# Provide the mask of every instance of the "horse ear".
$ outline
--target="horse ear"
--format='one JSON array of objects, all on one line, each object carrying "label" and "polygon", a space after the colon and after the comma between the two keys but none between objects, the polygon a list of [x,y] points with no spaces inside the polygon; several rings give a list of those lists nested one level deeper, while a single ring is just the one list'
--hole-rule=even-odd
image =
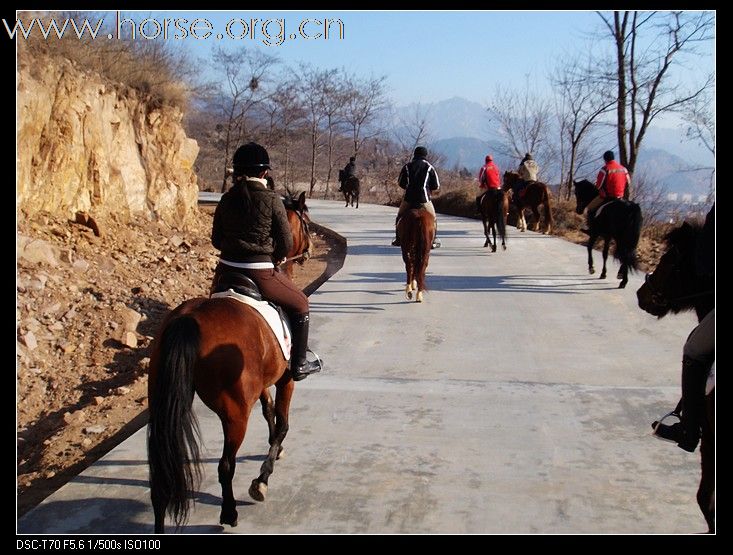
[{"label": "horse ear", "polygon": [[298,198],[298,206],[301,212],[305,209],[306,203],[306,195],[305,191],[303,191]]}]

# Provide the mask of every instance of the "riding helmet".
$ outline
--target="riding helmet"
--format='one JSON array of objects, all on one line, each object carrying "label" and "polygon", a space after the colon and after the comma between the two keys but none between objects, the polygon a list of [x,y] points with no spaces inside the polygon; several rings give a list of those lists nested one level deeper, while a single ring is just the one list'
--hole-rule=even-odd
[{"label": "riding helmet", "polygon": [[613,151],[609,150],[609,151],[604,152],[603,157],[604,161],[608,162],[614,160],[615,156]]},{"label": "riding helmet", "polygon": [[254,142],[250,142],[238,148],[233,157],[233,165],[236,173],[242,173],[242,170],[255,168],[270,169],[270,160],[267,150],[262,146]]},{"label": "riding helmet", "polygon": [[428,154],[426,147],[420,146],[419,146],[415,148],[414,153],[414,157],[417,158],[426,158]]}]

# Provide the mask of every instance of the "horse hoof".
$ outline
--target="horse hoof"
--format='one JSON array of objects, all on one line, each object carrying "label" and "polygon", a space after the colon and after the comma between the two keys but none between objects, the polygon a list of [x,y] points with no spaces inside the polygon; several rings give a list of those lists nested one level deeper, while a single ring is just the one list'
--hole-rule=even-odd
[{"label": "horse hoof", "polygon": [[408,300],[411,300],[412,298],[412,292],[408,290],[407,292],[406,290],[406,296]]},{"label": "horse hoof", "polygon": [[505,250],[507,249],[506,245],[502,245],[502,250],[506,251]]},{"label": "horse hoof", "polygon": [[280,447],[276,460],[280,460],[284,458],[284,448]]},{"label": "horse hoof", "polygon": [[417,294],[416,298],[416,302],[423,302],[423,292],[421,291],[420,290]]},{"label": "horse hoof", "polygon": [[594,268],[589,268],[589,274],[593,275],[595,272]]},{"label": "horse hoof", "polygon": [[622,289],[626,287],[627,281],[623,281],[619,284],[618,288]]},{"label": "horse hoof", "polygon": [[249,489],[249,494],[252,499],[259,502],[264,502],[267,491],[267,484],[266,484],[256,479],[254,479]]},{"label": "horse hoof", "polygon": [[606,275],[607,274],[603,273],[599,276],[599,279],[606,279]]},{"label": "horse hoof", "polygon": [[236,510],[231,514],[225,515],[222,511],[220,518],[220,524],[224,525],[228,525],[235,528],[238,524],[238,515]]}]

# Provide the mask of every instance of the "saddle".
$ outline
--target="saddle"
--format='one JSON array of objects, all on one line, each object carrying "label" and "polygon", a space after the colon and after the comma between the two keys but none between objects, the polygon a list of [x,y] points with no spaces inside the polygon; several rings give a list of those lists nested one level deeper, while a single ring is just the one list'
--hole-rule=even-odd
[{"label": "saddle", "polygon": [[628,207],[631,205],[631,201],[621,198],[613,198],[603,202],[594,212],[595,217],[599,216],[604,208],[616,202],[620,203]]},{"label": "saddle", "polygon": [[254,308],[265,320],[277,339],[283,353],[285,360],[289,360],[292,344],[292,336],[288,316],[278,305],[262,299],[261,293],[253,280],[241,274],[234,272],[224,274],[220,277],[209,298],[231,298]]}]

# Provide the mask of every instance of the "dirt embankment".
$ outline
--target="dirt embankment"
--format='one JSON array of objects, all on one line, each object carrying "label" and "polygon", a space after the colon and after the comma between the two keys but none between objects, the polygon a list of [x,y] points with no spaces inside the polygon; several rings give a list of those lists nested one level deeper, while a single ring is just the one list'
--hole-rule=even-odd
[{"label": "dirt embankment", "polygon": [[[203,210],[194,217],[185,231],[139,217],[123,224],[110,217],[79,223],[43,214],[18,220],[17,309],[17,476],[19,514],[23,514],[146,422],[148,348],[163,315],[187,298],[206,295],[218,254],[209,242],[212,214]],[[345,248],[334,234],[315,226],[315,256],[296,269],[295,282],[309,293],[326,280],[325,271],[335,272],[343,261]]]}]

